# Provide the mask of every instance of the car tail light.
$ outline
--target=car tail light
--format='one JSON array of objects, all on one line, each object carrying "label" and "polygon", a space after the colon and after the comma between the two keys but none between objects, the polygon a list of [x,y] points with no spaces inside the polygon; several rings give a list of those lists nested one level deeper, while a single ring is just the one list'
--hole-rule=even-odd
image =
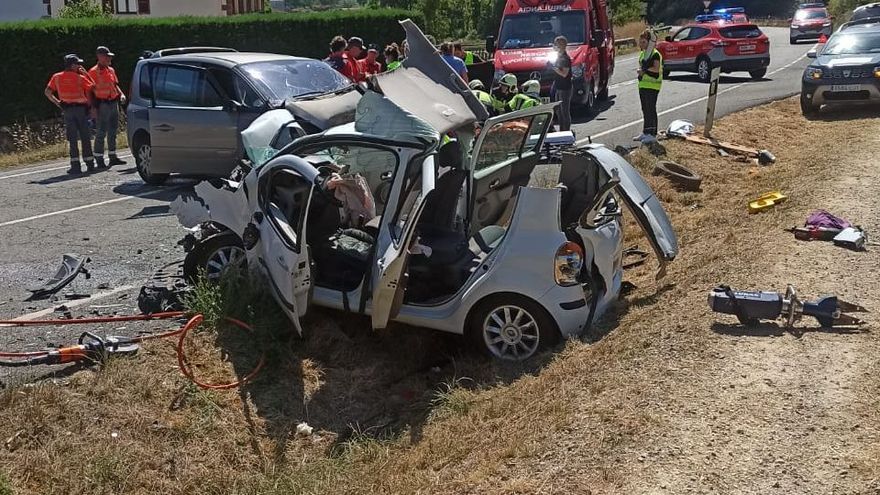
[{"label": "car tail light", "polygon": [[583,267],[584,254],[581,246],[574,242],[568,241],[557,250],[554,270],[556,283],[561,286],[573,286],[579,283],[577,279]]}]

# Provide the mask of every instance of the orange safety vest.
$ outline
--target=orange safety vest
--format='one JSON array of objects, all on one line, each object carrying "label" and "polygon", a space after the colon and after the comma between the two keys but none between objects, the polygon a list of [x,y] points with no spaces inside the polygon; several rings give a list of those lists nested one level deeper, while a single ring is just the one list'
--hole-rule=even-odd
[{"label": "orange safety vest", "polygon": [[89,104],[87,93],[93,85],[85,76],[73,71],[64,71],[54,74],[50,80],[49,88],[56,92],[60,101],[65,104]]},{"label": "orange safety vest", "polygon": [[97,65],[89,70],[89,74],[95,84],[94,93],[96,98],[102,100],[115,100],[120,97],[117,88],[118,81],[114,69],[110,67],[103,69]]}]

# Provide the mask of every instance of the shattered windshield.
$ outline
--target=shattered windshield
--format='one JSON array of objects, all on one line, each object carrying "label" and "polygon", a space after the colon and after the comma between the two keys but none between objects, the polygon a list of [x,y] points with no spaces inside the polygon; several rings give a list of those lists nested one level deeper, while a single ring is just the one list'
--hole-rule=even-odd
[{"label": "shattered windshield", "polygon": [[501,29],[499,46],[503,49],[546,47],[551,47],[556,37],[561,35],[566,37],[569,45],[583,44],[585,37],[585,20],[583,11],[558,11],[541,13],[535,12],[504,17]]},{"label": "shattered windshield", "polygon": [[270,99],[282,100],[336,91],[351,85],[350,81],[345,77],[325,63],[317,60],[276,60],[278,61],[261,62],[246,64],[240,67]]},{"label": "shattered windshield", "polygon": [[880,33],[874,32],[866,33],[836,35],[831,38],[822,52],[822,55],[866,54],[869,53],[880,53]]}]

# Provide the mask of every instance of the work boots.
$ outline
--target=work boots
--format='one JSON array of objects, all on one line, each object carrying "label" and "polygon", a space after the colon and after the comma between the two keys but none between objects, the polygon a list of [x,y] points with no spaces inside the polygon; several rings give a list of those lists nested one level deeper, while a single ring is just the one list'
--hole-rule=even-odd
[{"label": "work boots", "polygon": [[96,166],[99,168],[103,168],[107,167],[107,166],[104,160],[103,156],[96,156],[95,158]]},{"label": "work boots", "polygon": [[67,173],[73,175],[78,175],[82,173],[81,165],[79,161],[77,160],[72,160],[70,164],[70,168],[68,169]]},{"label": "work boots", "polygon": [[87,160],[85,161],[87,172],[93,172],[95,168],[95,164],[94,160]]},{"label": "work boots", "polygon": [[113,154],[112,153],[109,157],[109,166],[121,165],[125,165],[126,161],[119,159],[117,155]]}]

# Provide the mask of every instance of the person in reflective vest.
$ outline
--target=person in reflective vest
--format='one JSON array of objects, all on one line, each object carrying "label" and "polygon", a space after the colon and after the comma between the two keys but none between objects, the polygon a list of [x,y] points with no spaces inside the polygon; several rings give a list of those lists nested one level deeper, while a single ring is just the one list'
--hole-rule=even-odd
[{"label": "person in reflective vest", "polygon": [[495,98],[492,95],[485,91],[485,87],[481,80],[475,79],[469,83],[469,87],[473,95],[483,104],[490,116],[497,115]]},{"label": "person in reflective vest", "polygon": [[69,146],[70,162],[69,174],[82,174],[78,144],[81,141],[83,158],[89,171],[94,170],[94,158],[92,154],[90,130],[88,123],[88,111],[92,98],[94,83],[82,65],[84,61],[74,54],[70,54],[64,57],[64,70],[52,75],[45,89],[44,94],[50,102],[62,109]]},{"label": "person in reflective vest", "polygon": [[461,41],[453,43],[453,52],[455,56],[460,58],[464,61],[466,65],[472,65],[476,63],[481,63],[484,61],[477,55],[471,51],[464,51]]},{"label": "person in reflective vest", "polygon": [[638,88],[644,120],[643,133],[633,139],[637,141],[643,141],[652,137],[656,137],[658,130],[658,124],[657,103],[662,84],[663,74],[663,56],[656,48],[648,48],[653,46],[654,35],[652,31],[646,29],[639,37],[640,54],[638,59],[639,63],[637,71],[638,79]]},{"label": "person in reflective vest", "polygon": [[384,55],[386,63],[386,71],[392,71],[400,67],[401,63],[400,58],[400,49],[396,43],[392,43],[384,48]]},{"label": "person in reflective vest", "polygon": [[515,111],[540,105],[540,82],[536,80],[530,80],[523,83],[521,92],[517,94],[508,102],[507,107],[508,111]]},{"label": "person in reflective vest", "polygon": [[[89,70],[89,75],[95,84],[94,93],[96,107],[93,111],[96,122],[96,134],[94,148],[95,159],[98,167],[103,167],[117,165],[124,165],[126,162],[118,158],[116,150],[116,145],[119,115],[119,104],[125,104],[126,98],[119,86],[117,76],[114,69],[111,65],[114,54],[105,46],[99,46],[96,51],[97,59],[97,64]],[[104,148],[106,138],[109,161],[105,163],[104,158]]]},{"label": "person in reflective vest", "polygon": [[507,109],[507,104],[515,95],[517,91],[517,80],[515,75],[511,74],[505,74],[498,82],[492,93],[494,100],[493,104],[495,111],[499,114],[504,113]]}]

